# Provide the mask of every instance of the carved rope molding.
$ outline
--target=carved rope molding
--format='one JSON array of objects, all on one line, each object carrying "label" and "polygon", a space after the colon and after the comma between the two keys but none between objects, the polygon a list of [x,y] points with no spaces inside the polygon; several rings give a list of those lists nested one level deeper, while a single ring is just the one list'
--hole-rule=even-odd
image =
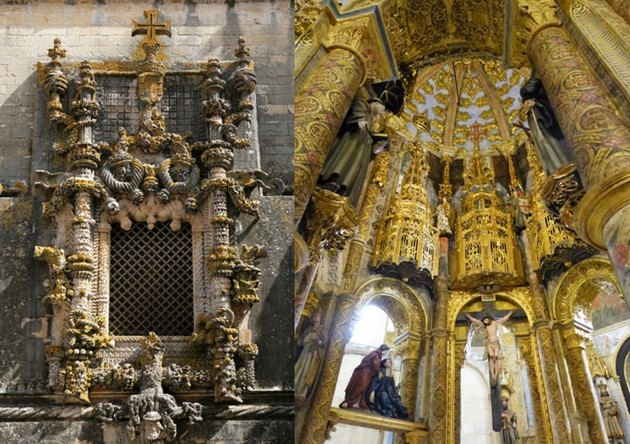
[{"label": "carved rope molding", "polygon": [[[15,420],[58,420],[62,421],[71,420],[86,420],[98,418],[97,412],[94,407],[87,407],[65,406],[63,407],[0,407],[0,420],[14,421]],[[222,420],[233,419],[251,420],[252,419],[292,419],[294,415],[294,407],[291,405],[265,405],[245,404],[247,405],[227,406],[222,409],[216,408],[204,408],[202,414],[204,419],[218,419]]]}]

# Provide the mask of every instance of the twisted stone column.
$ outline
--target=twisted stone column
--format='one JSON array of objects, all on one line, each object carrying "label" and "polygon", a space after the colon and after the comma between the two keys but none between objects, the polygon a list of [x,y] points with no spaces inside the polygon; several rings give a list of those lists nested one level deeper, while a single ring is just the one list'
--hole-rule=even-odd
[{"label": "twisted stone column", "polygon": [[579,409],[588,426],[588,432],[592,442],[596,444],[600,443],[604,444],[608,442],[607,435],[605,429],[603,417],[599,408],[598,399],[590,372],[584,344],[582,340],[574,330],[574,326],[570,325],[564,331],[566,358],[569,367],[572,384],[575,389],[575,398]]},{"label": "twisted stone column", "polygon": [[300,221],[330,149],[355,95],[363,82],[366,74],[365,62],[356,47],[360,44],[363,28],[359,28],[355,34],[344,28],[333,31],[332,41],[338,42],[326,48],[326,54],[305,82],[305,88],[296,96],[295,111],[295,147],[294,151],[295,209],[295,223]]},{"label": "twisted stone column", "polygon": [[564,134],[574,152],[579,175],[586,192],[574,215],[574,226],[580,237],[590,244],[602,249],[607,247],[626,298],[630,298],[630,264],[627,253],[630,246],[630,234],[624,230],[623,223],[630,213],[630,131],[628,123],[621,118],[616,103],[582,56],[566,31],[559,26],[541,26],[530,39],[528,54],[539,74]]}]

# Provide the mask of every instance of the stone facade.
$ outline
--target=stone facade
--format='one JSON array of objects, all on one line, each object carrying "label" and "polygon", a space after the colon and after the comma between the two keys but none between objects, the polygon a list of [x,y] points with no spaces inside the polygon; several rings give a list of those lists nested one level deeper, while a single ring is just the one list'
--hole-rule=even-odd
[{"label": "stone facade", "polygon": [[[0,309],[4,314],[0,327],[0,442],[14,443],[29,439],[54,443],[81,442],[126,442],[125,422],[102,422],[91,406],[51,406],[58,401],[47,386],[48,368],[44,349],[50,340],[52,309],[42,301],[47,267],[33,258],[34,246],[55,244],[55,224],[42,217],[42,205],[49,197],[49,191],[35,182],[53,183],[64,168],[51,153],[51,137],[46,110],[47,94],[40,86],[37,63],[47,63],[46,53],[58,36],[68,54],[63,63],[78,65],[81,60],[115,65],[143,59],[140,39],[131,37],[131,20],[144,21],[143,10],[158,8],[161,20],[171,20],[172,38],[162,38],[158,59],[171,70],[206,62],[209,58],[230,59],[241,35],[250,49],[258,81],[255,96],[257,122],[253,125],[257,140],[251,153],[237,153],[236,163],[244,169],[258,168],[290,185],[292,176],[293,106],[292,73],[293,47],[291,40],[292,16],[289,1],[261,2],[128,2],[107,0],[79,2],[0,2],[0,27],[2,54],[0,61],[0,223]],[[187,437],[180,442],[292,442],[293,436],[293,351],[290,309],[293,291],[292,260],[292,196],[260,196],[260,220],[249,229],[249,219],[237,220],[239,242],[266,245],[268,257],[261,262],[260,302],[253,307],[249,321],[253,341],[260,351],[256,362],[256,385],[239,405],[215,405],[205,396],[186,395],[186,399],[203,403],[203,422],[191,425],[178,421],[178,435]]]}]

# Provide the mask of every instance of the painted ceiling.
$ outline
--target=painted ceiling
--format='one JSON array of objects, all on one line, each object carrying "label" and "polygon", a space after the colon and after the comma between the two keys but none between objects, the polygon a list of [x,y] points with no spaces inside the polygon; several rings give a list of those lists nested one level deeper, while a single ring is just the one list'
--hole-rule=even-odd
[{"label": "painted ceiling", "polygon": [[468,157],[474,148],[473,139],[478,138],[481,153],[493,155],[513,151],[515,140],[521,141],[524,135],[521,129],[512,124],[518,120],[518,112],[521,107],[520,88],[527,79],[527,72],[504,68],[501,61],[497,60],[460,58],[426,67],[418,73],[414,91],[408,95],[401,117],[406,121],[409,132],[418,136],[418,131],[413,123],[414,116],[420,115],[426,117],[430,124],[428,129],[420,132],[419,136],[429,150],[439,155],[446,153],[457,158]]}]

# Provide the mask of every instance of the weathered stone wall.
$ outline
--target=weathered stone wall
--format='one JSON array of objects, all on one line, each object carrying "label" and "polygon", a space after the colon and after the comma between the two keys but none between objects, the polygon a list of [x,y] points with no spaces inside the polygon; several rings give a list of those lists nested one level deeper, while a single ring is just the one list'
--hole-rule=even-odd
[{"label": "weathered stone wall", "polygon": [[[0,1],[0,183],[3,187],[0,200],[0,311],[3,315],[0,324],[0,442],[21,442],[27,437],[37,438],[47,429],[45,442],[122,442],[119,434],[92,422],[68,424],[60,421],[44,421],[12,424],[10,414],[2,415],[3,408],[27,400],[26,395],[46,392],[43,385],[47,375],[44,350],[51,310],[41,302],[43,291],[41,280],[46,275],[47,267],[33,259],[34,245],[52,245],[52,224],[41,223],[41,194],[33,184],[38,178],[35,170],[52,162],[46,121],[37,120],[45,113],[45,94],[41,91],[36,71],[36,62],[48,62],[47,50],[52,47],[54,37],[60,37],[67,56],[63,63],[138,60],[144,56],[139,45],[141,38],[131,36],[131,19],[144,22],[143,9],[159,9],[161,20],[171,20],[172,38],[161,37],[163,59],[169,67],[188,62],[206,62],[210,56],[232,61],[239,36],[243,36],[251,52],[258,80],[256,96],[260,168],[288,183],[292,182],[293,119],[292,61],[293,57],[291,4],[288,0],[264,2],[140,1],[95,0],[91,1]],[[269,259],[263,260],[262,301],[252,311],[250,325],[260,352],[256,374],[264,398],[277,393],[288,399],[293,382],[292,341],[292,197],[263,197],[262,208],[263,217],[243,241],[270,246]],[[189,432],[189,437],[230,442],[292,442],[291,415],[284,412],[267,421],[264,412],[234,423],[205,422]],[[247,403],[266,403],[254,395]],[[261,435],[263,427],[270,430]]]}]

